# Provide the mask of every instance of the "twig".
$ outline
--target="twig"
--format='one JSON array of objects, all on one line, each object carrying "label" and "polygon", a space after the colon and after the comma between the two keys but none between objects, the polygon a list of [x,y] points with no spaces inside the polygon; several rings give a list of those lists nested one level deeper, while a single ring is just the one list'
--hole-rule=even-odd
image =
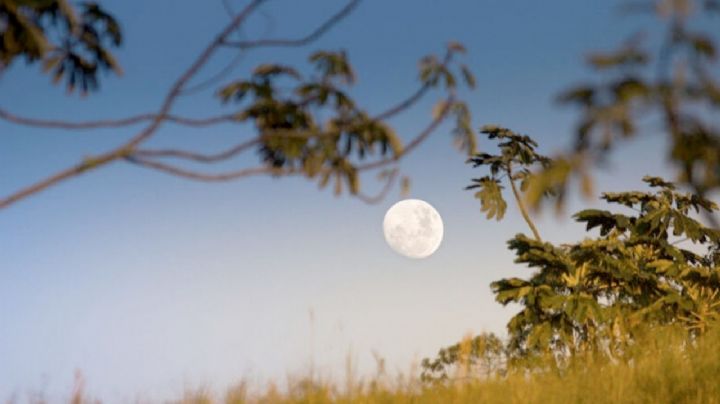
[{"label": "twig", "polygon": [[202,91],[206,89],[215,84],[221,80],[234,70],[237,66],[243,59],[246,55],[243,53],[238,53],[224,68],[212,76],[203,81],[188,88],[183,91],[182,94],[184,96],[192,95]]},{"label": "twig", "polygon": [[408,154],[421,144],[440,124],[447,116],[454,101],[454,97],[450,96],[445,102],[445,105],[435,118],[429,123],[427,127],[408,143],[401,152],[396,154],[392,157],[383,159],[370,163],[358,166],[356,170],[361,171],[369,170],[392,164]]},{"label": "twig", "polygon": [[298,39],[263,39],[243,41],[236,41],[232,42],[228,41],[224,42],[224,45],[243,49],[247,49],[261,47],[287,47],[302,46],[311,43],[323,35],[327,31],[353,11],[353,10],[360,2],[360,0],[351,0],[346,6],[337,13],[331,17],[319,27],[308,35]]},{"label": "twig", "polygon": [[152,157],[174,157],[206,163],[221,161],[232,157],[255,145],[260,143],[261,139],[259,136],[250,140],[243,142],[221,152],[213,154],[204,154],[175,149],[156,149],[136,150],[131,156]]},{"label": "twig", "polygon": [[[67,130],[110,128],[116,128],[134,125],[147,121],[151,121],[157,119],[159,115],[147,113],[120,119],[97,120],[93,121],[77,122],[31,118],[19,116],[0,109],[0,119],[13,123],[32,127]],[[209,126],[225,122],[231,122],[235,120],[234,114],[227,114],[204,118],[193,118],[167,114],[164,119],[166,121],[186,126],[197,127]]]},{"label": "twig", "polygon": [[370,204],[374,204],[378,203],[384,199],[391,189],[397,178],[399,173],[399,169],[395,167],[389,174],[385,183],[383,187],[377,195],[372,196],[368,196],[359,192],[356,195],[357,198],[366,203]]},{"label": "twig", "polygon": [[150,168],[173,175],[190,179],[202,181],[215,182],[228,181],[244,177],[263,174],[286,175],[291,172],[284,172],[279,169],[267,166],[253,167],[224,173],[214,174],[199,173],[194,171],[187,170],[163,163],[138,157],[128,156],[126,160],[132,163],[143,167]]}]

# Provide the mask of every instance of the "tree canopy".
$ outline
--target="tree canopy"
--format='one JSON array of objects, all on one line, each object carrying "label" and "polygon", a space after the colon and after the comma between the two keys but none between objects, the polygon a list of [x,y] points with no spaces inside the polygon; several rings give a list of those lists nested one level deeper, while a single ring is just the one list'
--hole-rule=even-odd
[{"label": "tree canopy", "polygon": [[[307,57],[313,73],[303,76],[298,68],[271,62],[258,64],[249,77],[229,77],[234,63],[200,84],[217,86],[218,105],[233,105],[234,112],[201,118],[175,115],[173,109],[179,96],[191,94],[198,87],[190,84],[220,49],[231,50],[241,55],[263,47],[284,48],[305,46],[320,38],[351,13],[361,1],[352,0],[305,36],[298,38],[264,38],[237,41],[233,36],[267,0],[253,0],[237,13],[231,13],[230,20],[170,87],[157,111],[128,117],[89,121],[56,121],[17,115],[0,107],[0,119],[20,125],[75,131],[137,125],[141,127],[134,136],[106,152],[84,158],[76,164],[0,198],[0,209],[78,175],[101,168],[112,162],[119,161],[197,181],[231,181],[255,175],[288,176],[301,175],[315,181],[322,187],[332,183],[336,194],[346,192],[368,202],[377,202],[389,190],[398,175],[397,162],[417,147],[446,119],[455,118],[454,140],[467,155],[476,152],[469,107],[456,94],[459,86],[475,87],[475,80],[469,68],[457,61],[466,50],[460,43],[450,42],[442,56],[430,55],[420,59],[417,90],[379,114],[371,114],[346,91],[355,83],[356,73],[351,65],[348,49],[315,50]],[[87,95],[100,89],[98,72],[108,70],[119,74],[121,70],[111,51],[122,44],[122,25],[108,12],[92,1],[75,5],[66,0],[0,0],[0,72],[24,59],[27,64],[40,63],[55,83],[65,78],[66,90]],[[144,146],[165,123],[195,127],[206,127],[230,122],[256,132],[254,136],[218,152],[209,154],[181,148],[153,149]],[[438,101],[426,127],[412,137],[400,136],[388,123],[389,119],[408,110],[429,94],[437,94]],[[187,163],[217,164],[253,151],[260,156],[258,165],[225,172],[211,173],[190,168]],[[362,194],[360,173],[375,170],[387,183],[378,196]]]},{"label": "tree canopy", "polygon": [[[593,79],[565,90],[557,97],[560,103],[574,107],[579,113],[574,137],[575,143],[572,150],[555,158],[556,164],[541,171],[530,185],[527,197],[532,207],[538,208],[543,200],[542,196],[549,187],[560,191],[555,204],[562,206],[570,180],[576,177],[581,179],[583,193],[590,196],[592,189],[590,167],[606,160],[611,151],[622,146],[623,142],[642,135],[658,137],[658,141],[667,141],[669,148],[667,155],[657,158],[668,158],[677,172],[676,183],[692,187],[699,195],[706,195],[720,188],[720,132],[714,119],[720,111],[720,84],[717,67],[717,19],[720,15],[720,3],[713,0],[660,0],[628,3],[623,9],[624,13],[650,15],[659,22],[659,36],[646,31],[635,32],[615,50],[591,53],[586,60],[594,75]],[[712,216],[705,216],[717,227],[716,219]]]},{"label": "tree canopy", "polygon": [[[597,76],[596,80],[570,88],[558,97],[559,102],[572,105],[580,110],[573,149],[551,158],[537,153],[538,145],[532,138],[497,125],[487,125],[479,131],[496,143],[499,153],[480,152],[467,161],[475,167],[487,169],[488,175],[473,179],[467,189],[478,189],[475,195],[488,219],[502,219],[508,205],[503,194],[503,182],[509,184],[518,208],[534,237],[518,234],[507,243],[516,256],[515,262],[534,271],[528,277],[503,278],[490,285],[498,303],[519,305],[520,311],[507,323],[508,341],[498,345],[496,335],[484,334],[440,350],[436,358],[423,360],[423,378],[431,381],[446,380],[452,369],[461,374],[479,363],[493,362],[496,376],[515,364],[526,365],[535,358],[552,358],[557,366],[583,354],[614,360],[629,358],[631,347],[646,328],[670,326],[683,327],[690,343],[720,321],[720,230],[715,215],[719,206],[709,198],[720,186],[720,136],[714,120],[720,105],[715,32],[707,28],[715,25],[720,3],[713,1],[672,0],[634,3],[625,11],[654,14],[663,25],[662,36],[658,42],[636,34],[614,51],[591,54],[587,61]],[[640,135],[664,137],[669,140],[668,158],[678,173],[673,181],[647,175],[642,179],[651,190],[603,193],[601,198],[619,210],[586,209],[573,214],[574,221],[584,224],[588,234],[582,241],[559,245],[543,240],[526,207],[538,209],[549,196],[561,213],[572,178],[578,178],[584,195],[593,194],[591,167],[604,161],[621,142]],[[655,42],[660,44],[655,52],[648,49]]]}]

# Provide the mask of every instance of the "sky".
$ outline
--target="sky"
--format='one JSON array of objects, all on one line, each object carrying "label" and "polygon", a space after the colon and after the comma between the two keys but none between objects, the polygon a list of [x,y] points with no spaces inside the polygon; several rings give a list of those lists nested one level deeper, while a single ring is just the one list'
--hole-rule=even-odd
[{"label": "sky", "polygon": [[[497,304],[488,285],[501,277],[528,275],[528,270],[514,263],[505,241],[527,228],[511,205],[505,221],[486,221],[471,193],[462,189],[478,172],[464,163],[465,157],[453,147],[449,124],[443,126],[399,165],[412,178],[411,197],[429,201],[444,218],[445,239],[436,253],[425,260],[410,260],[392,252],[381,235],[384,212],[402,197],[396,188],[377,206],[334,195],[301,178],[249,178],[222,184],[196,183],[120,163],[80,176],[0,212],[0,398],[42,390],[50,397],[66,397],[71,391],[74,371],[83,372],[90,392],[110,402],[178,397],[187,387],[223,388],[243,378],[261,383],[313,371],[331,378],[344,372],[348,356],[359,374],[373,372],[376,356],[385,358],[389,372],[408,372],[419,360],[473,332],[490,331],[501,333],[516,308]],[[398,1],[365,0],[354,13],[317,42],[300,49],[256,50],[244,56],[231,77],[243,77],[257,64],[276,61],[305,67],[307,54],[317,49],[346,49],[359,78],[351,93],[371,112],[381,111],[417,89],[417,60],[429,53],[441,53],[449,40],[461,41],[469,51],[464,60],[477,76],[477,90],[461,92],[473,112],[473,127],[496,123],[533,136],[547,155],[569,148],[577,112],[554,103],[557,92],[592,77],[581,61],[588,51],[610,49],[630,33],[649,27],[647,19],[621,15],[617,1],[424,0]],[[156,110],[169,87],[229,19],[220,1],[178,0],[126,1],[101,1],[121,22],[127,40],[116,55],[125,72],[122,77],[104,76],[99,93],[83,98],[67,94],[36,68],[17,64],[0,77],[0,106],[21,115],[72,120],[118,118]],[[4,195],[88,156],[113,147],[131,136],[139,127],[79,132],[28,128],[0,121],[0,193]],[[245,38],[302,36],[341,7],[343,2],[271,0],[241,28]],[[608,166],[596,173],[596,190],[640,189],[643,174],[669,175],[660,140],[647,135],[617,150]],[[166,125],[149,144],[191,147],[210,152],[250,134],[232,125],[195,129]],[[564,216],[545,212],[537,219],[542,236],[553,242],[577,240],[585,233],[568,218],[573,209],[598,203],[573,197]],[[389,122],[407,140],[430,121],[432,106],[442,94],[432,94],[413,109]],[[224,111],[210,89],[181,99],[174,112],[200,118]],[[210,77],[235,56],[224,50],[198,76]],[[369,193],[381,186],[371,174],[362,179]],[[253,163],[255,155],[225,167]],[[240,9],[247,1],[233,0],[234,8]]]}]

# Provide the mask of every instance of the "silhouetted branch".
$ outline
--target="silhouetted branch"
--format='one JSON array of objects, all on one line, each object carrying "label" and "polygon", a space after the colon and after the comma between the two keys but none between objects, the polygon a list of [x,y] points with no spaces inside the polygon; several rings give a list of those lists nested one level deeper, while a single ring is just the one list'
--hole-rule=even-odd
[{"label": "silhouetted branch", "polygon": [[161,158],[168,157],[191,160],[204,163],[213,163],[231,158],[254,146],[259,144],[265,139],[275,136],[279,136],[301,138],[309,138],[313,136],[320,137],[324,135],[313,131],[305,130],[305,131],[285,129],[277,129],[279,130],[268,131],[263,134],[230,147],[218,153],[208,154],[179,149],[137,149],[130,155],[137,156],[154,158],[159,157]]},{"label": "silhouetted branch", "polygon": [[0,200],[0,209],[5,208],[14,203],[29,196],[37,193],[64,180],[81,174],[88,170],[93,168],[97,165],[103,165],[112,161],[119,157],[121,151],[113,151],[94,158],[84,160],[80,163],[59,172],[45,179],[20,190]]},{"label": "silhouetted branch", "polygon": [[396,162],[408,154],[426,140],[430,134],[434,131],[447,116],[454,101],[454,97],[450,96],[445,102],[445,104],[434,119],[429,123],[427,127],[423,130],[405,146],[401,152],[396,154],[392,157],[379,160],[374,162],[357,166],[358,171],[368,170],[378,168]]},{"label": "silhouetted branch", "polygon": [[388,175],[385,183],[383,187],[377,195],[372,196],[368,196],[359,192],[356,197],[362,201],[369,204],[374,204],[378,203],[384,199],[392,188],[399,174],[399,169],[395,167]]},{"label": "silhouetted branch", "polygon": [[425,84],[409,97],[398,104],[383,112],[375,116],[374,119],[379,120],[384,120],[389,118],[407,109],[419,101],[422,97],[430,88],[429,84]]},{"label": "silhouetted branch", "polygon": [[283,175],[291,174],[289,172],[285,172],[280,169],[267,166],[254,167],[228,172],[216,174],[201,173],[184,169],[164,163],[138,157],[129,156],[125,158],[127,161],[140,166],[153,169],[176,176],[200,181],[215,182],[228,181],[250,176],[266,174]]},{"label": "silhouetted branch", "polygon": [[243,53],[238,53],[224,68],[212,76],[203,81],[184,90],[183,89],[182,95],[185,96],[194,94],[204,90],[215,84],[216,84],[234,70],[237,66],[243,59],[246,55]]},{"label": "silhouetted branch", "polygon": [[154,149],[136,150],[131,156],[152,157],[171,157],[197,161],[198,162],[208,163],[215,162],[231,158],[238,154],[255,145],[260,143],[261,139],[260,136],[238,144],[221,152],[213,154],[205,154],[176,149]]},{"label": "silhouetted branch", "polygon": [[224,9],[230,18],[234,17],[235,16],[235,12],[232,7],[229,0],[222,0],[222,4]]},{"label": "silhouetted branch", "polygon": [[316,40],[326,32],[352,12],[355,7],[360,3],[360,0],[351,0],[346,6],[337,13],[331,17],[314,31],[304,37],[297,39],[263,39],[243,41],[236,41],[232,42],[228,41],[224,42],[224,45],[235,47],[242,49],[247,49],[261,47],[285,47],[304,46]]},{"label": "silhouetted branch", "polygon": [[[406,99],[385,111],[375,116],[375,120],[385,120],[409,108],[419,101],[432,87],[429,83],[425,83],[414,93]],[[446,67],[450,62],[452,58],[452,53],[448,52],[443,60],[442,65]]]},{"label": "silhouetted branch", "polygon": [[[135,125],[140,123],[157,119],[159,115],[147,113],[120,119],[113,119],[78,122],[30,118],[16,115],[0,109],[0,119],[16,124],[33,127],[66,130],[116,128]],[[234,114],[227,114],[204,118],[193,118],[167,114],[162,120],[186,126],[197,127],[208,126],[226,122],[231,122],[235,120]]]}]

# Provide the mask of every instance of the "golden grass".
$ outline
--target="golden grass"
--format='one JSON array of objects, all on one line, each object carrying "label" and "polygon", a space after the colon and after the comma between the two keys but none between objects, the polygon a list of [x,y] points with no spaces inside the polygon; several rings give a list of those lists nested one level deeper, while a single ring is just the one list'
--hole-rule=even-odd
[{"label": "golden grass", "polygon": [[[629,360],[615,363],[605,360],[595,360],[590,356],[576,359],[562,370],[548,365],[549,370],[529,372],[525,371],[510,371],[507,375],[481,379],[470,377],[455,382],[436,385],[423,384],[417,377],[400,377],[391,379],[381,374],[366,380],[349,380],[340,384],[304,378],[289,382],[285,388],[271,385],[258,392],[250,393],[251,389],[245,382],[231,387],[222,393],[214,393],[204,388],[186,392],[182,397],[168,402],[183,404],[203,404],[224,403],[228,404],[263,403],[295,404],[354,403],[406,403],[410,404],[461,403],[720,403],[720,332],[716,328],[692,345],[678,332],[654,330],[648,333],[629,355]],[[85,398],[81,385],[70,401],[74,404],[98,402]]]},{"label": "golden grass", "polygon": [[516,371],[505,376],[486,379],[471,378],[464,381],[441,385],[425,385],[415,378],[391,381],[386,378],[376,378],[366,381],[359,381],[340,387],[335,384],[309,380],[298,380],[283,391],[273,386],[258,394],[249,394],[244,384],[229,390],[224,397],[216,397],[206,392],[187,393],[178,403],[225,403],[229,404],[254,403],[309,404],[340,403],[411,403],[416,404],[433,403],[720,403],[720,332],[714,331],[700,339],[692,346],[677,332],[655,330],[649,333],[630,355],[630,360],[614,364],[605,360],[594,360],[590,357],[579,358],[563,370],[556,369],[531,373]]}]

